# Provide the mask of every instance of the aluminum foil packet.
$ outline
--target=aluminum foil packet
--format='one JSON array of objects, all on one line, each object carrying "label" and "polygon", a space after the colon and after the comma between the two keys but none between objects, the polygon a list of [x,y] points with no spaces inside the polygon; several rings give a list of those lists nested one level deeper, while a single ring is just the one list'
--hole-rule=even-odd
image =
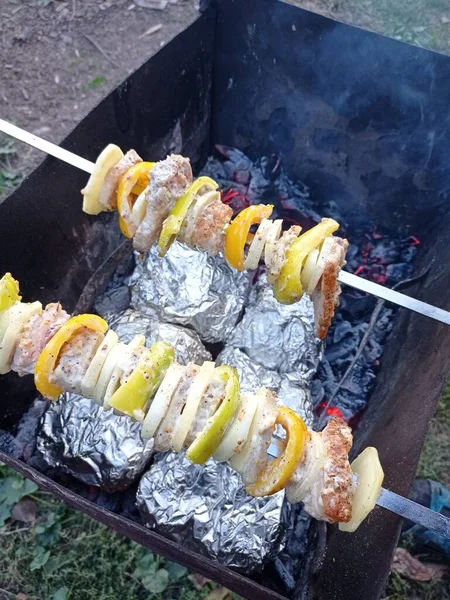
[{"label": "aluminum foil packet", "polygon": [[[182,456],[167,453],[157,456],[149,471],[141,480],[137,497],[138,507],[146,524],[176,541],[203,554],[214,558],[221,563],[247,572],[257,568],[280,552],[285,542],[285,524],[295,519],[290,506],[284,504],[284,491],[270,498],[251,498],[245,494],[240,476],[227,464],[218,464],[210,461],[203,467],[193,465]],[[294,408],[310,426],[314,420],[308,386],[320,360],[321,346],[315,335],[314,316],[309,298],[294,306],[281,306],[273,297],[272,290],[263,276],[253,289],[242,320],[233,331],[228,344],[218,356],[216,363],[233,365],[240,371],[241,389],[250,391],[265,386],[277,391],[279,403]]]},{"label": "aluminum foil packet", "polygon": [[144,334],[146,337],[146,345],[150,346],[159,340],[163,340],[174,346],[176,360],[183,364],[190,362],[196,362],[200,364],[207,360],[211,360],[211,355],[205,348],[196,332],[180,326],[163,322],[152,316],[145,315],[136,310],[129,308],[120,313],[106,316],[109,325],[118,335],[121,342],[128,343],[131,339],[137,335]]},{"label": "aluminum foil packet", "polygon": [[130,280],[131,290],[131,304],[142,313],[160,320],[188,327],[197,331],[203,341],[212,343],[226,340],[233,330],[240,316],[250,290],[252,275],[231,269],[222,256],[210,256],[205,253],[190,249],[176,242],[171,247],[163,261],[160,259],[154,247],[143,260],[137,258],[137,266]]},{"label": "aluminum foil packet", "polygon": [[226,463],[216,463],[211,460],[204,465],[194,465],[181,454],[169,453],[155,455],[155,459],[149,471],[142,477],[137,494],[137,504],[144,522],[149,526],[173,540],[191,549],[216,560],[224,565],[248,572],[257,568],[275,556],[283,547],[285,535],[281,520],[284,492],[265,498],[253,498],[246,495],[239,475]]},{"label": "aluminum foil packet", "polygon": [[37,438],[37,451],[47,464],[73,476],[80,481],[89,485],[97,486],[108,492],[115,492],[125,490],[140,477],[148,465],[153,450],[153,441],[144,441],[140,436],[141,425],[125,416],[118,416],[111,410],[105,410],[93,401],[74,394],[63,394],[58,401],[50,404],[42,419]]},{"label": "aluminum foil packet", "polygon": [[270,370],[249,358],[243,351],[238,348],[227,346],[218,356],[216,360],[216,364],[226,364],[234,367],[238,370],[240,381],[240,387],[242,391],[255,391],[261,387],[266,387],[276,392],[279,404],[289,407],[296,411],[303,419],[308,426],[312,426],[313,422],[312,405],[311,398],[308,385],[299,382],[297,376],[291,381],[287,375],[281,375],[276,371]]},{"label": "aluminum foil packet", "polygon": [[253,287],[242,319],[233,332],[227,342],[227,346],[238,348],[242,350],[254,361],[270,370],[274,370],[281,374],[290,374],[292,379],[296,377],[300,383],[308,383],[316,372],[321,356],[321,344],[316,335],[313,304],[309,297],[304,295],[300,301],[291,305],[280,304],[274,297],[272,287],[268,283],[264,272]]},{"label": "aluminum foil packet", "polygon": [[248,391],[264,386],[276,391],[280,402],[298,412],[310,427],[313,423],[312,403],[309,389],[312,378],[316,372],[321,358],[322,346],[315,333],[314,314],[312,302],[306,295],[295,305],[282,305],[274,298],[271,286],[267,282],[266,275],[262,274],[252,291],[242,319],[233,332],[226,346],[217,358],[217,363],[234,365],[239,371],[242,389]]}]

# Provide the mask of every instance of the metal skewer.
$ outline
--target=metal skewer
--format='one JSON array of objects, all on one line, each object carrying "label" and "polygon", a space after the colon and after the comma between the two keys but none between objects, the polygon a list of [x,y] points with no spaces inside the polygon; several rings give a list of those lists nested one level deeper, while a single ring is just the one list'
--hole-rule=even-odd
[{"label": "metal skewer", "polygon": [[[450,519],[443,515],[383,488],[382,487],[377,501],[378,505],[394,513],[417,523],[428,529],[433,530],[447,538],[450,538]],[[356,276],[347,272],[341,271],[339,278],[340,282],[421,314],[450,325],[450,313],[446,311],[415,299],[398,292]],[[73,166],[91,174],[94,167],[94,163],[22,129],[0,118],[0,131],[7,134]],[[279,444],[272,443],[269,449],[269,455],[275,457],[279,455]]]},{"label": "metal skewer", "polygon": [[[390,302],[446,324],[450,326],[450,312],[444,310],[431,305],[362,278],[345,271],[341,271],[338,278],[341,283],[362,291],[369,293]],[[1,131],[46,153],[90,174],[94,167],[94,163],[56,145],[30,133],[4,120],[0,119],[0,131]]]},{"label": "metal skewer", "polygon": [[[377,501],[377,505],[391,512],[422,526],[426,529],[432,530],[446,538],[450,539],[450,518],[443,515],[424,506],[384,488],[381,488]],[[272,442],[268,450],[268,455],[276,459],[282,452],[284,448],[283,440],[274,433]]]}]

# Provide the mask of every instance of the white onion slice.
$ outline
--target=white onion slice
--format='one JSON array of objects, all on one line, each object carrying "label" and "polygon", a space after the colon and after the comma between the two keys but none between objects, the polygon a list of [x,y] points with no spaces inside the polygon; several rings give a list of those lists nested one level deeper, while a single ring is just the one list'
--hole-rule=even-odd
[{"label": "white onion slice", "polygon": [[137,348],[145,345],[145,335],[136,335],[127,345],[119,343],[120,350],[117,356],[117,361],[107,386],[103,401],[103,406],[108,408],[110,399],[123,382],[121,381],[122,375],[126,372],[135,370],[131,366],[134,362],[131,357],[131,353]]},{"label": "white onion slice", "polygon": [[204,362],[190,387],[184,408],[181,416],[174,430],[171,446],[174,451],[180,452],[182,448],[196,415],[199,406],[213,375],[216,363],[209,361]]},{"label": "white onion slice", "polygon": [[240,398],[240,404],[237,410],[234,418],[229,428],[226,432],[220,444],[213,457],[216,461],[221,462],[229,460],[233,455],[238,453],[243,447],[247,439],[252,422],[259,403],[260,399],[255,393],[243,392]]},{"label": "white onion slice", "polygon": [[13,358],[16,347],[20,340],[20,336],[24,326],[31,317],[42,312],[42,306],[40,302],[32,303],[17,303],[10,308],[4,316],[8,321],[6,329],[0,342],[0,374],[7,374],[11,369],[11,362]]},{"label": "white onion slice", "polygon": [[149,439],[153,438],[155,433],[166,414],[172,399],[174,393],[177,388],[186,369],[186,367],[174,362],[167,371],[165,376],[152,401],[142,426],[141,435],[143,439]]},{"label": "white onion slice", "polygon": [[109,330],[96,352],[81,383],[81,393],[86,398],[96,399],[95,396],[95,390],[99,377],[108,355],[113,347],[118,343],[118,336],[114,331]]},{"label": "white onion slice", "polygon": [[12,320],[14,313],[15,315],[18,309],[19,311],[22,304],[21,302],[17,302],[9,308],[0,312],[0,344],[6,332],[6,331]]},{"label": "white onion slice", "polygon": [[141,193],[137,198],[132,208],[130,216],[130,221],[133,226],[137,229],[140,225],[145,216],[146,212],[147,205],[146,196],[148,189],[148,185]]},{"label": "white onion slice", "polygon": [[308,255],[301,271],[301,275],[300,277],[303,290],[307,290],[312,277],[317,266],[317,262],[319,257],[320,252],[319,249],[314,249]]},{"label": "white onion slice", "polygon": [[270,231],[267,237],[264,252],[264,260],[266,264],[270,264],[272,255],[274,250],[274,245],[278,240],[281,234],[283,221],[282,219],[277,219],[272,222]]},{"label": "white onion slice", "polygon": [[104,406],[104,398],[109,382],[118,360],[119,344],[117,344],[113,347],[112,347],[106,357],[98,378],[93,394],[93,398],[98,405]]},{"label": "white onion slice", "polygon": [[321,470],[323,469],[327,455],[325,443],[323,441],[321,434],[313,431],[309,431],[309,439],[306,446],[303,459],[297,467],[292,478],[286,488],[286,496],[290,503],[297,503],[303,501],[306,495],[318,478]]},{"label": "white onion slice", "polygon": [[234,455],[231,461],[231,465],[236,471],[240,473],[245,484],[250,484],[255,482],[267,459],[267,452],[275,425],[276,418],[278,410],[274,402],[274,395],[268,390],[263,388],[257,391],[258,401],[258,406],[253,419],[248,436],[247,441],[240,452]]},{"label": "white onion slice", "polygon": [[320,252],[314,271],[310,277],[308,285],[306,290],[305,290],[308,295],[311,295],[317,286],[322,276],[325,269],[327,258],[333,247],[335,242],[334,236],[329,236],[325,238],[325,239],[320,250]]},{"label": "white onion slice", "polygon": [[257,268],[267,240],[267,238],[270,232],[273,221],[269,219],[262,219],[260,224],[250,245],[247,256],[244,261],[244,269],[255,269]]},{"label": "white onion slice", "polygon": [[195,203],[192,211],[193,221],[194,223],[207,206],[216,200],[220,200],[220,192],[215,190],[210,190],[196,197]]},{"label": "white onion slice", "polygon": [[184,234],[182,236],[183,241],[189,246],[191,243],[191,237],[195,228],[198,219],[206,208],[208,206],[215,201],[220,201],[220,192],[213,190],[196,196],[195,200],[189,209],[188,212],[183,221]]},{"label": "white onion slice", "polygon": [[123,373],[123,364],[126,359],[127,355],[127,345],[119,343],[116,347],[118,348],[116,359],[116,363],[113,370],[108,383],[106,389],[103,401],[103,407],[109,407],[109,401],[113,395],[117,390],[120,386],[120,379]]}]

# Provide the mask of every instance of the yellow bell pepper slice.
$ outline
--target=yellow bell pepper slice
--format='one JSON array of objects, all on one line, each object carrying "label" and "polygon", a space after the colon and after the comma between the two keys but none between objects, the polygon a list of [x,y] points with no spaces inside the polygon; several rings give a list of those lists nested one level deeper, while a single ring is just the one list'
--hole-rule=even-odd
[{"label": "yellow bell pepper slice", "polygon": [[136,232],[139,223],[134,223],[132,217],[132,209],[137,196],[148,186],[149,179],[149,175],[156,163],[152,162],[141,162],[132,166],[122,177],[119,184],[117,195],[117,206],[119,214],[119,225],[122,232],[125,236],[131,239]]},{"label": "yellow bell pepper slice", "polygon": [[303,455],[308,435],[307,428],[303,420],[292,410],[285,407],[281,407],[278,413],[276,424],[281,425],[286,432],[286,445],[284,451],[281,456],[267,463],[265,467],[259,475],[256,482],[246,487],[246,492],[252,496],[265,496],[274,494],[284,488],[293,475],[296,468]]},{"label": "yellow bell pepper slice", "polygon": [[333,233],[339,228],[339,224],[331,218],[324,218],[321,222],[294,240],[287,250],[286,255],[286,259],[279,276],[274,285],[273,293],[276,299],[283,304],[292,304],[300,300],[303,294],[303,290],[301,280],[301,271],[304,263],[310,252],[317,248],[323,243],[324,239]]},{"label": "yellow bell pepper slice", "polygon": [[196,196],[202,187],[206,187],[214,191],[218,188],[218,184],[209,177],[203,176],[193,182],[186,191],[176,202],[174,206],[165,220],[162,228],[158,242],[158,253],[163,258],[179,234],[183,221],[190,207],[194,201]]},{"label": "yellow bell pepper slice", "polygon": [[6,310],[12,306],[12,305],[21,300],[21,296],[19,294],[19,283],[12,277],[11,273],[6,273],[0,280],[0,311]]},{"label": "yellow bell pepper slice", "polygon": [[219,376],[225,383],[225,397],[214,415],[208,419],[203,429],[189,447],[185,456],[195,464],[204,464],[214,453],[220,444],[229,423],[233,417],[239,404],[239,380],[237,372],[235,368],[224,365],[216,368],[215,375]]},{"label": "yellow bell pepper slice", "polygon": [[259,223],[264,219],[269,218],[273,210],[273,205],[266,205],[260,204],[250,206],[239,213],[230,224],[225,231],[225,237],[224,254],[227,261],[231,266],[240,271],[244,271],[244,264],[245,256],[244,251],[246,242],[249,238],[249,234],[251,226]]},{"label": "yellow bell pepper slice", "polygon": [[34,377],[35,385],[37,389],[45,398],[53,400],[57,399],[64,390],[59,386],[51,382],[51,378],[63,346],[76,332],[85,327],[91,330],[105,334],[108,328],[106,321],[96,315],[88,314],[83,314],[71,318],[60,328],[43,349],[36,363]]},{"label": "yellow bell pepper slice", "polygon": [[149,400],[156,392],[164,377],[168,369],[174,360],[174,348],[164,341],[159,341],[154,344],[142,357],[126,382],[122,384],[109,400],[108,405],[126,415],[135,418],[143,417],[145,409]]}]

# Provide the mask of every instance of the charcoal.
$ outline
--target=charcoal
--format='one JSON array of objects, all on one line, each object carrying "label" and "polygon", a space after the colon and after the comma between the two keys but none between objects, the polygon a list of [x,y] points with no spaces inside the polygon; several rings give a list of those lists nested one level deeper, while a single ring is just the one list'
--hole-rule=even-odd
[{"label": "charcoal", "polygon": [[5,453],[14,458],[19,458],[21,453],[20,452],[20,446],[14,436],[8,432],[0,429],[0,451]]},{"label": "charcoal", "polygon": [[108,290],[98,298],[94,305],[94,309],[96,313],[103,317],[112,313],[121,312],[127,309],[130,305],[131,295],[129,287],[124,285],[122,285],[116,288],[112,288]]},{"label": "charcoal", "polygon": [[20,449],[21,458],[26,461],[33,455],[36,445],[36,435],[40,420],[45,411],[48,406],[48,402],[43,400],[36,400],[22,418],[19,424],[16,439]]}]

